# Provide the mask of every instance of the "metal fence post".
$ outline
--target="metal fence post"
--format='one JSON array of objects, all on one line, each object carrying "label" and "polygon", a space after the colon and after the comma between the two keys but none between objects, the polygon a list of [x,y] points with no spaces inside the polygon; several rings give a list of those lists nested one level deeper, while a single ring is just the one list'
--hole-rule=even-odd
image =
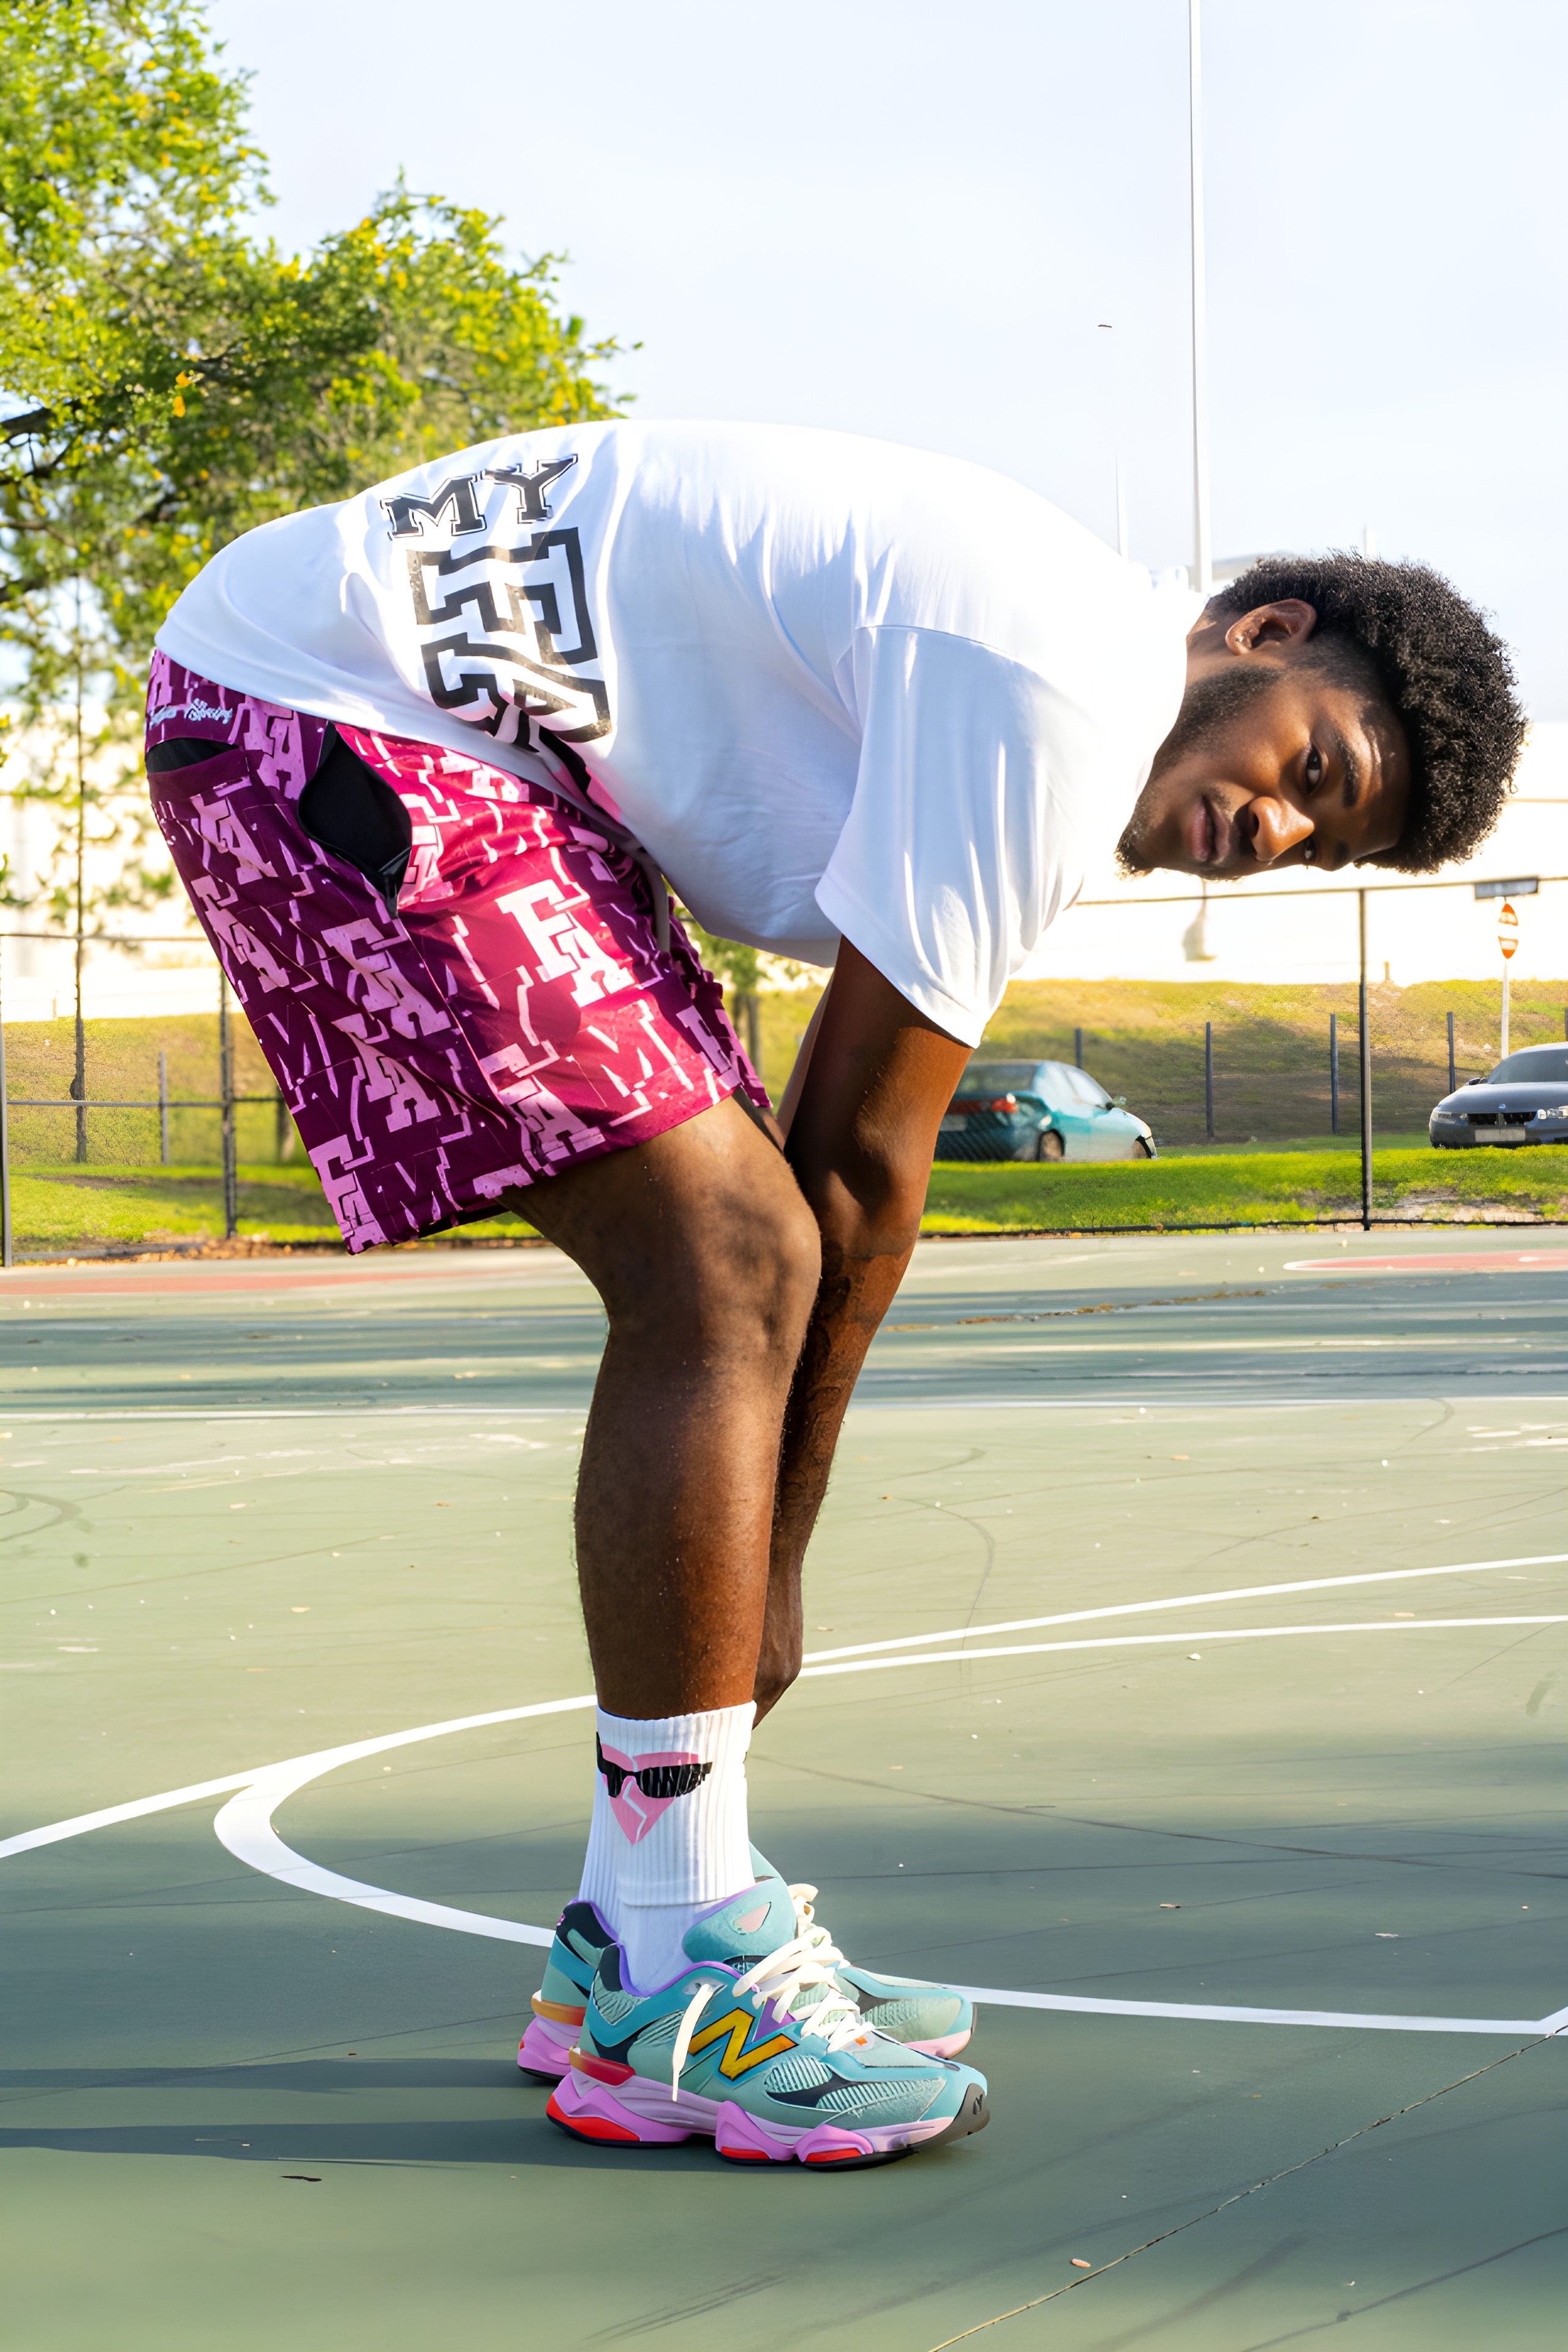
[{"label": "metal fence post", "polygon": [[[1448,1084],[1449,1095],[1457,1090],[1455,1016],[1451,1009],[1447,1015]],[[1565,1034],[1568,1034],[1568,1014],[1565,1014]]]},{"label": "metal fence post", "polygon": [[0,1264],[8,1270],[14,1264],[8,1136],[8,1113],[5,1048],[4,998],[0,992]]},{"label": "metal fence post", "polygon": [[1361,1133],[1362,1219],[1363,1229],[1370,1232],[1372,1222],[1372,1129],[1371,1063],[1367,948],[1367,893],[1364,887],[1358,890],[1359,980],[1359,1061]]},{"label": "metal fence post", "polygon": [[1075,1066],[1080,1069],[1084,1067],[1083,1057],[1083,1045],[1084,1032],[1080,1027],[1074,1030],[1074,1055]]},{"label": "metal fence post", "polygon": [[1205,1134],[1211,1141],[1215,1137],[1214,1098],[1214,1062],[1212,1022],[1205,1022]]},{"label": "metal fence post", "polygon": [[79,1164],[85,1163],[89,1156],[87,1114],[86,1047],[83,998],[84,937],[81,922],[79,866],[79,891],[78,919],[75,948],[74,1060],[74,1072],[68,1091],[76,1106],[75,1160]]},{"label": "metal fence post", "polygon": [[237,1223],[237,1176],[236,1156],[235,1110],[226,975],[219,968],[219,1040],[222,1127],[222,1160],[225,1239],[234,1238]]},{"label": "metal fence post", "polygon": [[1330,1013],[1331,1133],[1337,1136],[1340,1132],[1340,1076],[1338,1020],[1337,1013]]},{"label": "metal fence post", "polygon": [[160,1128],[161,1164],[167,1166],[170,1161],[170,1132],[166,1050],[160,1049],[158,1059],[158,1085]]}]

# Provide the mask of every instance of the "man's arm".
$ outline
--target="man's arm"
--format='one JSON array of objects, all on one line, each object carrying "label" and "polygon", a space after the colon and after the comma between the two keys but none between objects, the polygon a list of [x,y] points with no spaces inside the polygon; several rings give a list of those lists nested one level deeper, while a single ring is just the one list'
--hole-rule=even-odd
[{"label": "man's arm", "polygon": [[918,1234],[939,1123],[960,1080],[970,1050],[921,1014],[845,939],[812,1034],[809,1062],[787,1125],[786,1154],[821,1228],[823,1276],[792,1392],[781,1450],[766,1618],[757,1682],[758,1716],[767,1711],[798,1672],[801,1646],[800,1566],[824,1496],[839,1428],[866,1352],[896,1292]]}]

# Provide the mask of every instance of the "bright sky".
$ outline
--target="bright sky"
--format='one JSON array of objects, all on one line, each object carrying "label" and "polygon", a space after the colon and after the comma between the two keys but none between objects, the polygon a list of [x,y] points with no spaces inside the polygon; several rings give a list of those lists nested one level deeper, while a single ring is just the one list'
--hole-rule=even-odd
[{"label": "bright sky", "polygon": [[[211,0],[212,26],[254,78],[254,129],[273,166],[272,233],[292,247],[352,221],[402,166],[411,184],[501,213],[517,250],[569,252],[563,291],[593,330],[642,343],[613,373],[641,414],[805,422],[881,436],[971,457],[1025,480],[1113,539],[1115,449],[1121,445],[1133,554],[1157,566],[1190,559],[1185,0],[796,0],[784,10],[725,0],[575,0],[569,8],[500,0],[476,10],[418,0]],[[1497,615],[1538,718],[1568,718],[1563,383],[1568,339],[1560,182],[1568,11],[1554,0],[1313,0],[1308,8],[1207,0],[1204,10],[1213,493],[1216,553],[1356,544],[1370,526],[1381,553],[1431,561]]]}]

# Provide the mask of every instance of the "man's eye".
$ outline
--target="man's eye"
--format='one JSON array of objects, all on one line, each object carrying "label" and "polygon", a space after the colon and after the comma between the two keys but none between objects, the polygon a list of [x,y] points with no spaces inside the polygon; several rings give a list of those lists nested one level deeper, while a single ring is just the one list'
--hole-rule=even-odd
[{"label": "man's eye", "polygon": [[1308,752],[1303,772],[1305,788],[1310,792],[1315,791],[1323,781],[1324,764],[1321,753],[1314,745]]}]

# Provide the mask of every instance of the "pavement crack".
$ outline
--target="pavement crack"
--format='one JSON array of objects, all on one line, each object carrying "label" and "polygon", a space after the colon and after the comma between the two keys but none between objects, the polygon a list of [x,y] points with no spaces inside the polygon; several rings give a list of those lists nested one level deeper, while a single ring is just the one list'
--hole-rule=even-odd
[{"label": "pavement crack", "polygon": [[1271,2352],[1273,2347],[1298,2341],[1309,2336],[1342,2324],[1484,2268],[1540,2244],[1568,2234],[1568,2224],[1563,2224],[1485,2255],[1358,2306],[1342,2310],[1328,2320],[1316,2322],[1245,2347],[1247,2352]]},{"label": "pavement crack", "polygon": [[[1559,2038],[1559,2034],[1544,2034],[1533,2038],[1416,2100],[1392,2110],[1342,2137],[1218,2200],[1213,2205],[1048,2292],[958,2332],[931,2348],[931,2352],[948,2352],[950,2347],[1088,2284],[1142,2254],[1181,2235],[1280,2181],[1295,2176],[1370,2136],[1373,2132],[1418,2111]],[[1461,2269],[1477,2268],[1542,2240],[1533,2238]],[[1415,2292],[1434,2279],[1382,2300],[1391,2302]],[[1568,2234],[1568,2224],[1560,2230],[1541,2233],[1542,2239]],[[1294,2339],[1278,2336],[1268,2340],[1269,2347]],[[1268,2352],[1268,2346],[1249,2347],[1249,2352]],[[1338,2325],[1338,2319],[1315,2326]]]}]

